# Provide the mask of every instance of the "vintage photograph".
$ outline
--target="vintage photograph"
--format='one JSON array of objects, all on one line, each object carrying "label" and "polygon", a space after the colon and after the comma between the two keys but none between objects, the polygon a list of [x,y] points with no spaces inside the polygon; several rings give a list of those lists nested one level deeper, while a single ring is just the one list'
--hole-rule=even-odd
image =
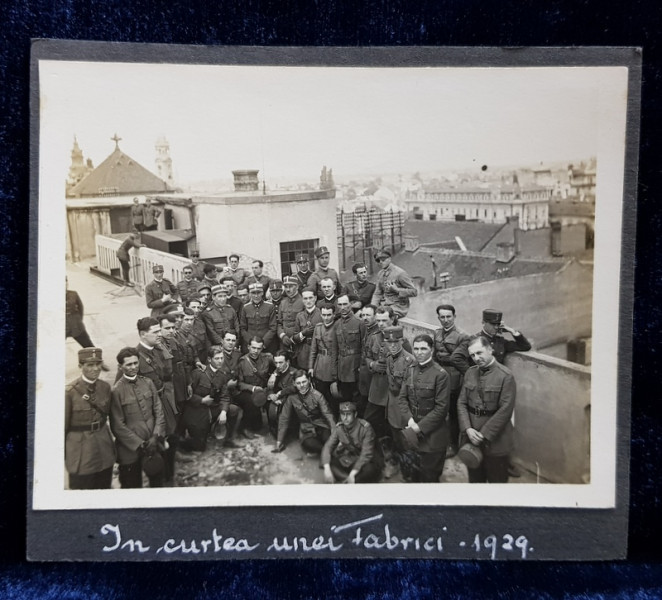
[{"label": "vintage photograph", "polygon": [[39,60],[38,255],[36,379],[32,504],[33,510],[193,506],[338,505],[474,505],[612,508],[616,497],[618,327],[628,70],[618,66],[438,67],[286,66],[66,60]]}]

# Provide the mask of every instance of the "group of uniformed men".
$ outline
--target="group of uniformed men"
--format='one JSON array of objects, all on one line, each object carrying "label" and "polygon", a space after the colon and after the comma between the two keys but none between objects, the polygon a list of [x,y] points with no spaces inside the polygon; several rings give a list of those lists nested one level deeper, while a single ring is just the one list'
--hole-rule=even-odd
[{"label": "group of uniformed men", "polygon": [[375,283],[369,282],[365,264],[354,264],[355,279],[344,285],[329,265],[330,252],[324,245],[316,250],[317,270],[311,272],[307,255],[297,256],[297,274],[277,280],[264,275],[262,261],[253,261],[251,276],[239,266],[239,255],[232,255],[219,275],[215,265],[203,264],[195,254],[176,286],[164,278],[163,266],[153,266],[154,280],[145,287],[145,298],[152,315],[137,320],[139,343],[117,353],[118,371],[114,387],[99,379],[103,360],[100,348],[88,347],[79,350],[80,377],[65,388],[66,465],[71,489],[107,488],[111,486],[112,468],[117,459],[121,488],[143,487],[143,471],[153,488],[173,484],[176,452],[203,452],[211,435],[227,448],[242,448],[239,438],[251,439],[263,432],[263,415],[275,442],[272,452],[280,452],[296,436],[307,455],[319,455],[326,482],[376,482],[391,475],[396,458],[405,481],[440,482],[445,459],[459,450],[471,459],[472,449],[481,454],[479,460],[467,460],[470,482],[506,482],[512,441],[511,417],[515,400],[515,382],[502,363],[505,352],[531,349],[524,335],[502,324],[500,311],[484,310],[482,331],[472,338],[455,327],[455,307],[441,304],[436,310],[441,326],[433,336],[417,334],[410,345],[397,321],[406,314],[417,289],[407,273],[392,263],[387,248],[374,255],[381,268]]}]

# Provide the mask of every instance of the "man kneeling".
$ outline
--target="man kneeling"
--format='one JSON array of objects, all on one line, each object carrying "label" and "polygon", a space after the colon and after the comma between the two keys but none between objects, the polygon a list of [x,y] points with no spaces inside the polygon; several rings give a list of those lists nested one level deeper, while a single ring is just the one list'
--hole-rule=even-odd
[{"label": "man kneeling", "polygon": [[285,447],[285,438],[293,412],[299,418],[299,440],[304,451],[310,456],[319,454],[330,435],[335,429],[335,423],[329,407],[323,395],[312,387],[307,373],[302,370],[296,370],[294,374],[294,382],[298,393],[289,395],[284,404],[279,418],[277,443],[272,452],[282,452]]},{"label": "man kneeling", "polygon": [[357,417],[357,408],[354,402],[342,402],[339,409],[340,413],[340,421],[326,443],[322,451],[321,461],[324,469],[324,478],[327,483],[333,483],[337,481],[345,483],[373,483],[378,482],[382,466],[375,448],[375,435],[372,426],[366,421]]}]

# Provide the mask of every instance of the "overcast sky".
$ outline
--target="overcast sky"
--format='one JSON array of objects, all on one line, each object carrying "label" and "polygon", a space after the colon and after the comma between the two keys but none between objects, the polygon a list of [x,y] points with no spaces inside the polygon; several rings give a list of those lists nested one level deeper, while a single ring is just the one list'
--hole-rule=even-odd
[{"label": "overcast sky", "polygon": [[317,182],[322,164],[333,168],[338,180],[343,174],[423,171],[519,164],[527,165],[597,155],[599,91],[609,68],[538,68],[502,69],[434,68],[406,69],[246,67],[40,61],[42,162],[64,182],[67,175],[74,133],[84,153],[98,165],[115,149],[111,137],[117,132],[122,150],[149,169],[155,171],[154,141],[163,134],[169,140],[177,183],[230,177],[232,169],[257,168],[268,177],[296,177],[309,182]]}]

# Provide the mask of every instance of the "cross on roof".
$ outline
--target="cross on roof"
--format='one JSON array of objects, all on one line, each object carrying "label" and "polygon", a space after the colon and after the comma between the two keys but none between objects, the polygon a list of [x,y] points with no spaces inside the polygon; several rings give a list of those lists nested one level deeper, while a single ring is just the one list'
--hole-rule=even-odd
[{"label": "cross on roof", "polygon": [[116,149],[120,148],[119,147],[118,142],[123,139],[120,136],[119,138],[116,132],[113,137],[109,138],[114,141],[115,141],[116,145]]}]

